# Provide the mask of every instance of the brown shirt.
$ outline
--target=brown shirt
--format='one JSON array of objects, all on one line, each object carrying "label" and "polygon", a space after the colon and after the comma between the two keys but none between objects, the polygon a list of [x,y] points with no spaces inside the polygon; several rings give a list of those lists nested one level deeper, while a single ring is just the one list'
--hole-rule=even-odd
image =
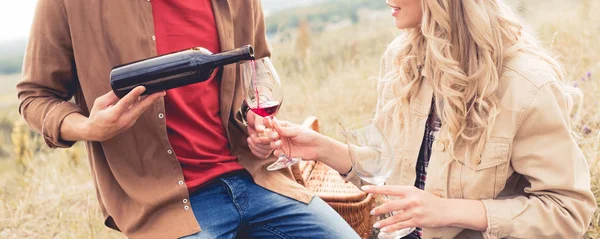
[{"label": "brown shirt", "polygon": [[[96,98],[110,91],[109,72],[113,66],[155,56],[156,50],[152,12],[150,0],[39,0],[26,53],[22,80],[17,86],[20,103],[20,112],[31,127],[42,134],[49,147],[71,147],[74,142],[66,142],[60,138],[60,127],[64,118],[73,112],[88,115]],[[97,191],[97,196],[108,226],[122,231],[126,236],[134,238],[176,238],[195,233],[201,230],[189,205],[189,196],[180,165],[177,160],[168,141],[164,115],[165,109],[164,101],[160,100],[143,114],[131,129],[105,142],[86,142],[92,174]],[[230,65],[223,68],[220,95],[221,121],[226,130],[232,154],[237,157],[240,164],[250,172],[258,185],[308,204],[312,197],[309,191],[295,183],[289,170],[267,172],[265,167],[273,161],[254,158],[246,144],[247,133],[239,112],[243,99],[237,66]],[[260,0],[212,0],[222,50],[226,51],[248,44],[254,45],[256,57],[270,56],[266,40],[264,20]],[[73,98],[75,103],[68,102]]]}]

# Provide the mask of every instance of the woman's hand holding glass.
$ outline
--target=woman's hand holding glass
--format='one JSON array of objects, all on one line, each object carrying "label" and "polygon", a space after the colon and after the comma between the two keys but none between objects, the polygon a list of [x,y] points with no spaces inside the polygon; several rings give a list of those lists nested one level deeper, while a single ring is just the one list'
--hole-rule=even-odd
[{"label": "woman's hand holding glass", "polygon": [[[280,121],[275,119],[269,120],[257,115],[250,110],[247,115],[248,132],[249,136],[247,140],[250,149],[254,155],[260,158],[267,158],[271,155],[278,155],[285,153],[288,157],[299,158],[306,160],[317,160],[321,146],[325,145],[324,140],[326,140],[321,134],[305,127],[285,121]],[[290,140],[282,141],[281,135]],[[283,151],[284,147],[285,146],[286,152]]]},{"label": "woman's hand holding glass", "polygon": [[[318,160],[322,150],[321,146],[325,146],[325,137],[313,130],[299,125],[284,121],[272,120],[272,125],[274,130],[269,134],[270,146],[274,151],[274,154],[277,155],[281,153],[291,153],[290,157],[299,158],[306,160]],[[283,149],[289,149],[290,152],[283,152]],[[288,140],[282,140],[282,136],[286,138]]]},{"label": "woman's hand holding glass", "polygon": [[452,208],[447,199],[438,197],[428,192],[419,189],[413,186],[405,186],[387,185],[383,186],[363,186],[361,189],[365,192],[380,195],[394,196],[395,200],[391,200],[375,208],[371,212],[372,215],[382,215],[393,213],[395,215],[377,222],[373,227],[380,228],[382,232],[391,232],[401,230],[407,228],[421,227],[428,228],[434,228],[446,226],[449,224],[447,219],[451,217],[449,210]]}]

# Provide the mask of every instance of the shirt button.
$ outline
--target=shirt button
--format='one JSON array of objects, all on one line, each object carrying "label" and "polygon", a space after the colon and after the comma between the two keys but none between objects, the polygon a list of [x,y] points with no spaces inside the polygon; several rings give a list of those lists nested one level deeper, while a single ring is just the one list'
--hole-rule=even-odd
[{"label": "shirt button", "polygon": [[171,150],[167,150],[168,155],[169,154],[173,154],[173,151]]},{"label": "shirt button", "polygon": [[446,150],[446,146],[445,142],[437,141],[437,140],[433,142],[433,146],[432,149],[436,151],[439,151],[444,152]]},{"label": "shirt button", "polygon": [[164,114],[163,113],[159,113],[158,116],[161,120],[162,119],[164,118]]},{"label": "shirt button", "polygon": [[189,206],[185,205],[187,206],[184,206],[185,211],[186,210],[189,210]]},{"label": "shirt button", "polygon": [[188,202],[188,200],[187,199],[183,199],[183,201],[182,201],[184,204]]},{"label": "shirt button", "polygon": [[184,181],[179,181],[178,183],[179,185],[183,185],[184,183]]},{"label": "shirt button", "polygon": [[156,41],[156,37],[154,35],[151,37],[152,41]]}]

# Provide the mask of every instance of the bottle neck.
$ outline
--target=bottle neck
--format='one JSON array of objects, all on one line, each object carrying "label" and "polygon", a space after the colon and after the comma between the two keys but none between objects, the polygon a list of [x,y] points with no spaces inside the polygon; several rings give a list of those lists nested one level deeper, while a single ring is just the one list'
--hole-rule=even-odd
[{"label": "bottle neck", "polygon": [[217,68],[226,65],[236,63],[241,61],[250,60],[254,60],[254,53],[253,49],[250,45],[246,45],[248,46],[241,47],[234,50],[216,54],[211,55],[210,60],[213,68]]}]

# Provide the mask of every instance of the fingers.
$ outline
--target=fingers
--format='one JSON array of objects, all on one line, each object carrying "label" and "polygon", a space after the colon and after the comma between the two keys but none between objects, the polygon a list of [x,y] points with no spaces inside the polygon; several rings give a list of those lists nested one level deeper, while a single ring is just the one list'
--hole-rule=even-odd
[{"label": "fingers", "polygon": [[277,131],[273,131],[269,133],[268,136],[269,140],[274,141],[280,140],[281,138],[278,132]]},{"label": "fingers", "polygon": [[275,150],[274,152],[273,150],[273,155],[280,156],[278,155],[284,154],[283,150]]},{"label": "fingers", "polygon": [[257,145],[252,139],[250,136],[247,140],[249,148],[254,155],[260,158],[267,158],[271,155],[272,149],[269,149],[271,148],[267,146],[267,147]]},{"label": "fingers", "polygon": [[150,95],[144,98],[139,102],[135,103],[134,105],[130,107],[128,111],[125,113],[124,118],[129,121],[137,120],[142,113],[146,111],[149,107],[153,105],[155,101],[165,96],[165,92],[159,92]]},{"label": "fingers", "polygon": [[263,121],[262,122],[264,126],[267,130],[270,130],[273,126],[273,121],[275,120],[271,119],[263,118]]},{"label": "fingers", "polygon": [[271,120],[271,126],[276,127],[274,126],[289,127],[295,124],[290,123],[292,122],[287,121],[283,121],[275,119]]},{"label": "fingers", "polygon": [[255,113],[250,110],[248,110],[246,114],[246,121],[249,129],[250,128],[254,128],[255,126],[255,121],[256,117],[257,117]]},{"label": "fingers", "polygon": [[276,141],[271,141],[270,145],[272,149],[277,150],[281,150],[282,148],[282,141],[280,140],[274,140]]},{"label": "fingers", "polygon": [[377,194],[389,195],[396,196],[405,196],[415,189],[414,186],[404,186],[390,185],[386,185],[384,186],[365,186],[361,187],[361,190],[368,193]]},{"label": "fingers", "polygon": [[204,54],[210,55],[214,54],[211,51],[205,48],[201,47],[196,47],[195,49]]},{"label": "fingers", "polygon": [[273,124],[273,129],[280,135],[286,137],[294,137],[299,135],[304,129],[300,126],[291,124],[291,123],[283,121],[275,121],[274,119]]},{"label": "fingers", "polygon": [[254,112],[250,111],[247,114],[246,119],[249,127],[248,127],[250,132],[255,132],[259,133],[268,132],[271,130],[272,125],[271,120],[268,119],[257,115]]},{"label": "fingers", "polygon": [[265,147],[269,147],[269,145],[271,142],[271,141],[268,137],[264,136],[259,136],[256,134],[251,134],[250,137],[254,143],[255,143],[259,145],[264,145]]},{"label": "fingers", "polygon": [[103,109],[107,107],[116,103],[119,99],[114,92],[115,91],[111,91],[97,98],[94,102],[94,106],[100,108],[98,109]]},{"label": "fingers", "polygon": [[378,215],[395,212],[396,211],[400,211],[405,210],[410,206],[411,202],[409,200],[399,199],[401,200],[396,200],[385,203],[371,210],[371,215]]},{"label": "fingers", "polygon": [[409,219],[409,220],[404,221],[396,223],[392,225],[385,227],[382,228],[381,231],[386,233],[398,231],[403,229],[408,228],[416,227],[416,223]]},{"label": "fingers", "polygon": [[[256,116],[252,117],[254,118],[254,129],[255,129],[257,133],[262,133],[264,132],[266,128],[264,122],[265,121],[269,121],[261,117],[255,115],[253,112],[252,114]],[[250,115],[250,112],[249,113]]]},{"label": "fingers", "polygon": [[117,103],[114,108],[115,112],[117,115],[121,115],[128,111],[137,101],[138,103],[138,97],[140,97],[146,89],[144,86],[140,86],[136,87],[130,92],[117,102]]},{"label": "fingers", "polygon": [[250,150],[252,153],[254,155],[259,158],[264,159],[268,158],[268,156],[260,152],[257,152],[253,146],[251,144],[253,143],[249,142],[248,142]]},{"label": "fingers", "polygon": [[267,137],[263,136],[259,136],[256,134],[250,134],[252,135],[248,138],[249,144],[249,146],[254,149],[254,151],[258,154],[257,156],[266,158],[270,155],[273,150],[271,149],[270,145],[270,141]]},{"label": "fingers", "polygon": [[400,212],[399,212],[392,216],[383,220],[379,221],[373,225],[373,227],[378,228],[385,228],[391,225],[394,225],[398,223],[404,222],[411,219],[411,217],[409,213],[405,213],[404,211]]}]

